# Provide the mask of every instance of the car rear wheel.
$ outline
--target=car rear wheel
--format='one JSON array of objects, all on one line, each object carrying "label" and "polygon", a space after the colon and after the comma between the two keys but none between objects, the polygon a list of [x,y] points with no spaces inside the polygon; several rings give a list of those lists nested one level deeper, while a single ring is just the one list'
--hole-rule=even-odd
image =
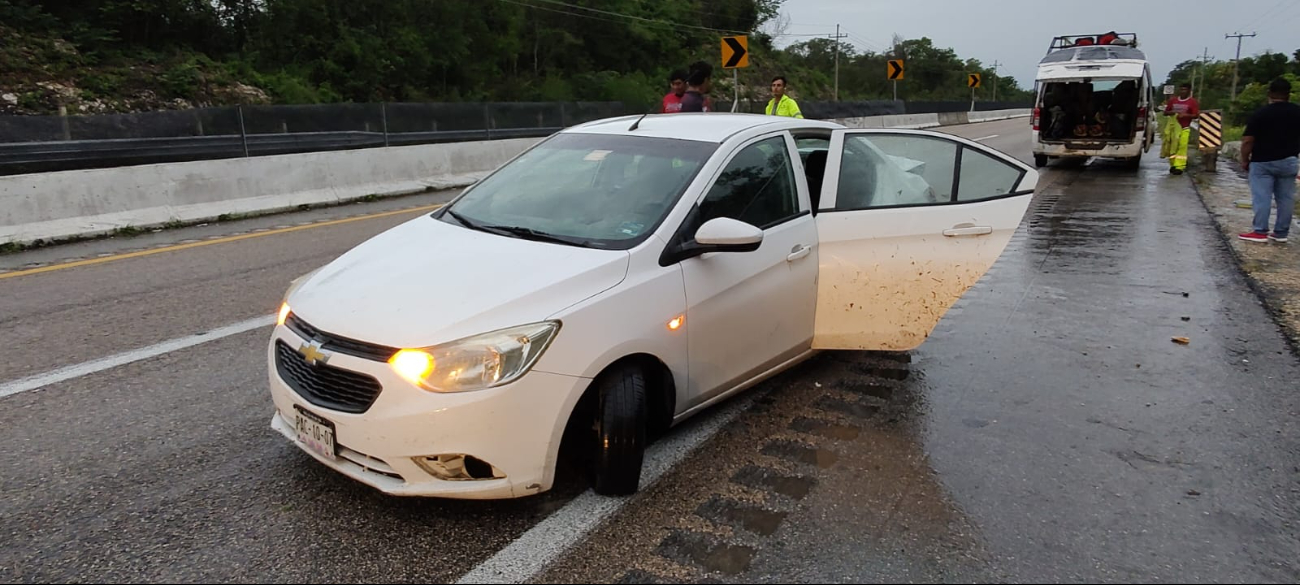
[{"label": "car rear wheel", "polygon": [[598,383],[594,427],[594,455],[591,467],[593,489],[596,493],[609,496],[630,495],[638,490],[646,444],[647,413],[646,380],[640,368],[630,363],[604,373]]},{"label": "car rear wheel", "polygon": [[1036,167],[1041,168],[1047,166],[1049,161],[1048,157],[1045,155],[1035,155],[1034,159]]}]

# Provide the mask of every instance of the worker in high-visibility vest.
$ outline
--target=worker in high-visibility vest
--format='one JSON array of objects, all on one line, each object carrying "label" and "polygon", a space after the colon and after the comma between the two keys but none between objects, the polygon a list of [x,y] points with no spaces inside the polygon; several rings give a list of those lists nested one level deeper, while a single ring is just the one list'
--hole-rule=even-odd
[{"label": "worker in high-visibility vest", "polygon": [[1167,121],[1168,125],[1165,137],[1166,141],[1173,138],[1173,142],[1166,142],[1162,147],[1162,154],[1168,152],[1171,165],[1170,173],[1177,175],[1182,174],[1187,166],[1190,125],[1200,114],[1198,101],[1191,94],[1191,85],[1185,83],[1180,86],[1179,94],[1168,101],[1165,108],[1165,116],[1174,118],[1174,121]]},{"label": "worker in high-visibility vest", "polygon": [[787,88],[787,82],[784,76],[778,76],[772,80],[771,90],[773,97],[766,106],[765,114],[798,118],[804,118],[798,106],[796,101],[784,94]]}]

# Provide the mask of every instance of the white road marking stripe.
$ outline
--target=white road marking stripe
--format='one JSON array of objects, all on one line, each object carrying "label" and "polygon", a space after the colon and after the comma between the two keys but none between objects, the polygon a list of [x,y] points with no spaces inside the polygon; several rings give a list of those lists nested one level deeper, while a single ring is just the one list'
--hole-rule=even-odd
[{"label": "white road marking stripe", "polygon": [[1000,136],[1001,135],[992,135],[984,137],[972,139],[975,141],[980,142],[994,138],[996,138]]},{"label": "white road marking stripe", "polygon": [[542,571],[595,528],[647,490],[668,471],[685,459],[689,454],[752,405],[755,396],[737,397],[721,407],[715,406],[713,415],[703,414],[695,421],[661,439],[647,450],[638,494],[623,499],[600,496],[589,490],[534,526],[510,544],[460,578],[456,583],[523,583]]},{"label": "white road marking stripe", "polygon": [[274,324],[276,320],[276,315],[270,315],[228,325],[206,332],[162,342],[154,345],[83,363],[65,367],[13,381],[0,385],[0,398],[42,388],[57,383],[73,379],[168,353]]}]

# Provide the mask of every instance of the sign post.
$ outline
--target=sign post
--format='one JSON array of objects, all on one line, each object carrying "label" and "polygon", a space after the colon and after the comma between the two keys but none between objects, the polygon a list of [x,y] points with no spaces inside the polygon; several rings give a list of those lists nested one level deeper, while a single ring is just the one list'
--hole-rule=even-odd
[{"label": "sign post", "polygon": [[734,96],[731,112],[737,112],[739,100],[739,88],[738,69],[750,66],[747,45],[747,36],[742,35],[721,38],[721,59],[723,68],[733,70],[733,82]]},{"label": "sign post", "polygon": [[981,86],[981,73],[972,73],[968,75],[968,85],[971,89],[971,111],[975,111],[975,102],[976,94],[975,89]]}]

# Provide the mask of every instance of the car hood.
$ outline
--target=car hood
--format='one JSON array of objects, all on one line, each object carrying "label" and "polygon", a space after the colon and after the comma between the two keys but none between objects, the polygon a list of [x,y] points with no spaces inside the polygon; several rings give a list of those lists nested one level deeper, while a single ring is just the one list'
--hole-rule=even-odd
[{"label": "car hood", "polygon": [[425,347],[502,328],[537,322],[619,284],[626,276],[630,257],[626,251],[598,250],[508,237],[477,231],[423,216],[395,227],[357,246],[309,276],[287,299],[293,312],[312,326],[335,335],[388,346],[414,348]]}]

